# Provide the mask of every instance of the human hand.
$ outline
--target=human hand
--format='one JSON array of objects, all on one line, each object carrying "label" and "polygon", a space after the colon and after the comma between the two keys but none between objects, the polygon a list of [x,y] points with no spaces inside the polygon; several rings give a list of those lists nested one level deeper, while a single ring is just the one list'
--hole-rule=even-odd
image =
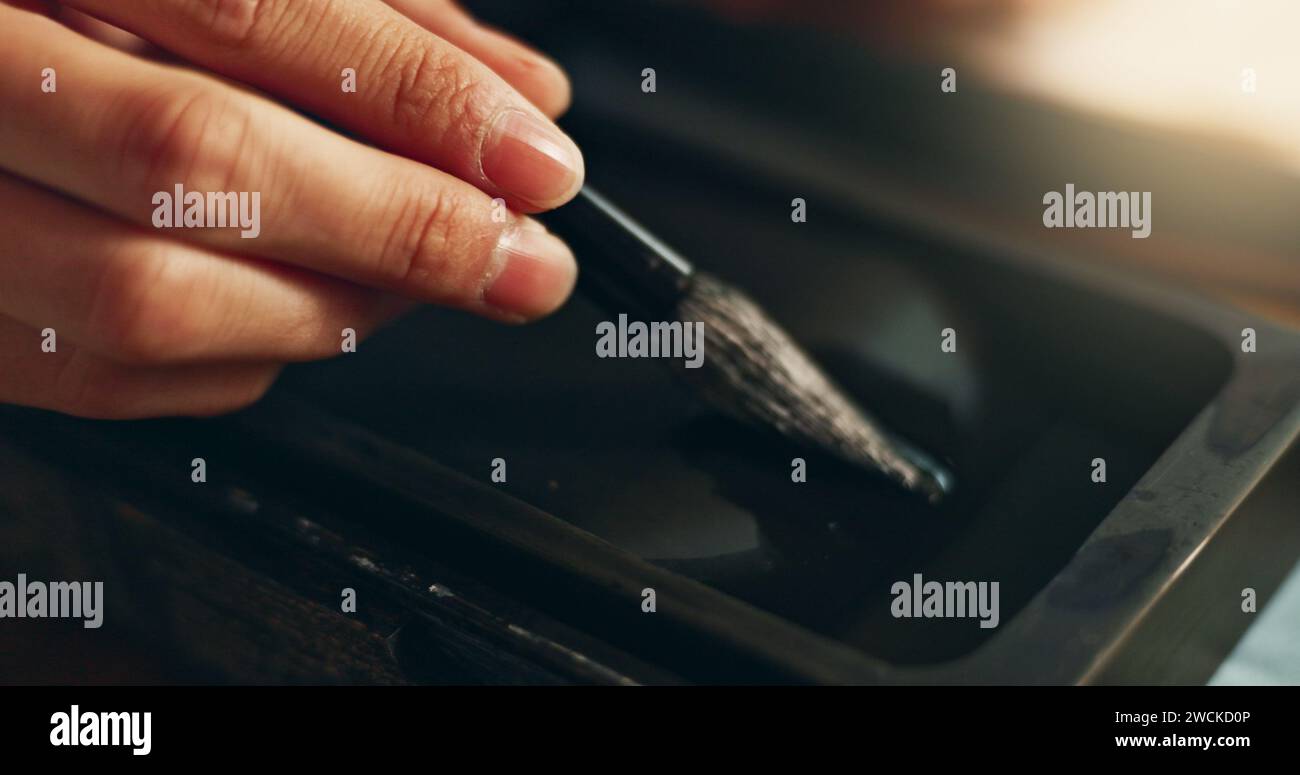
[{"label": "human hand", "polygon": [[[7,54],[0,85],[0,400],[96,417],[210,414],[239,408],[261,397],[283,364],[340,353],[345,328],[363,337],[415,302],[442,304],[506,321],[530,320],[555,310],[572,290],[577,268],[569,250],[526,214],[558,206],[573,196],[584,180],[581,152],[550,120],[568,104],[568,85],[558,67],[501,34],[480,27],[446,0],[69,0],[60,5],[28,2],[0,5],[0,46]],[[180,63],[170,64],[128,53],[139,40],[78,20],[97,40],[58,22],[72,8],[146,39]],[[180,192],[201,195],[194,212],[205,228],[169,224],[168,198]],[[254,217],[222,228],[228,201],[207,195],[237,194],[229,219]],[[355,90],[347,91],[345,69],[355,71]]]}]

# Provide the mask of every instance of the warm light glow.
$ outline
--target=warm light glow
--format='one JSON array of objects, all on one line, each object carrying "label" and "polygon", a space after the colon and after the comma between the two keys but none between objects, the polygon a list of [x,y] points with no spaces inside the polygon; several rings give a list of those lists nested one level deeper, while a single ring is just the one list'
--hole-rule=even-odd
[{"label": "warm light glow", "polygon": [[[1226,135],[1260,147],[1296,171],[1300,171],[1300,68],[1300,1],[1287,0],[1058,0],[1025,5],[1025,16],[996,39],[982,40],[976,53],[999,80],[1008,86],[1095,112]],[[1255,70],[1256,92],[1243,91],[1243,69]]]}]

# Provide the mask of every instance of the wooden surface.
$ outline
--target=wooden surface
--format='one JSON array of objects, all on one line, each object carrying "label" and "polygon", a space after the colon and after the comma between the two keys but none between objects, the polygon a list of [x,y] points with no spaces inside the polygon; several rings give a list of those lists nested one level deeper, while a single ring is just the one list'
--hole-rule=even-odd
[{"label": "wooden surface", "polygon": [[[28,620],[7,622],[0,635],[0,682],[361,683],[634,683],[643,677],[672,682],[672,677],[622,656],[618,669],[600,661],[610,650],[470,581],[390,545],[359,543],[248,491],[210,483],[189,485],[213,497],[188,500],[145,494],[99,479],[93,470],[52,464],[27,450],[0,441],[0,555],[4,566],[35,578],[104,580],[108,600],[103,629],[85,630],[76,623]],[[356,590],[356,614],[341,611],[342,589]]]}]

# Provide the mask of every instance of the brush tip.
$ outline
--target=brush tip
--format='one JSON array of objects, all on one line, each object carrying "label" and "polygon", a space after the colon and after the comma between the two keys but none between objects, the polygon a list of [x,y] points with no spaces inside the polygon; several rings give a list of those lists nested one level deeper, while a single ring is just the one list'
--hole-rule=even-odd
[{"label": "brush tip", "polygon": [[922,496],[933,505],[937,505],[949,497],[955,487],[955,477],[949,469],[928,455],[907,443],[896,439],[895,442],[896,450],[900,456],[907,459],[915,467],[917,474],[911,489]]},{"label": "brush tip", "polygon": [[954,477],[943,465],[912,445],[894,436],[856,405],[786,333],[743,293],[708,275],[697,273],[691,288],[677,309],[681,320],[704,322],[706,349],[703,368],[683,374],[696,383],[704,397],[724,411],[759,427],[773,428],[790,439],[885,476],[905,490],[918,495],[935,505],[947,497],[954,487]]}]

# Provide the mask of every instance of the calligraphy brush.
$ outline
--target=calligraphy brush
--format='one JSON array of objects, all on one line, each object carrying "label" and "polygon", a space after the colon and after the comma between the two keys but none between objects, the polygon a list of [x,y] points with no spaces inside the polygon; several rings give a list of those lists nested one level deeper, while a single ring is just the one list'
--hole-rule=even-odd
[{"label": "calligraphy brush", "polygon": [[891,433],[856,405],[796,342],[750,298],[712,275],[703,273],[587,185],[568,205],[543,216],[550,229],[569,243],[581,263],[582,288],[611,310],[642,315],[648,321],[702,322],[704,333],[703,366],[676,369],[710,405],[751,425],[771,429],[800,444],[886,476],[906,490],[937,504],[952,488],[954,478],[938,461]]}]

